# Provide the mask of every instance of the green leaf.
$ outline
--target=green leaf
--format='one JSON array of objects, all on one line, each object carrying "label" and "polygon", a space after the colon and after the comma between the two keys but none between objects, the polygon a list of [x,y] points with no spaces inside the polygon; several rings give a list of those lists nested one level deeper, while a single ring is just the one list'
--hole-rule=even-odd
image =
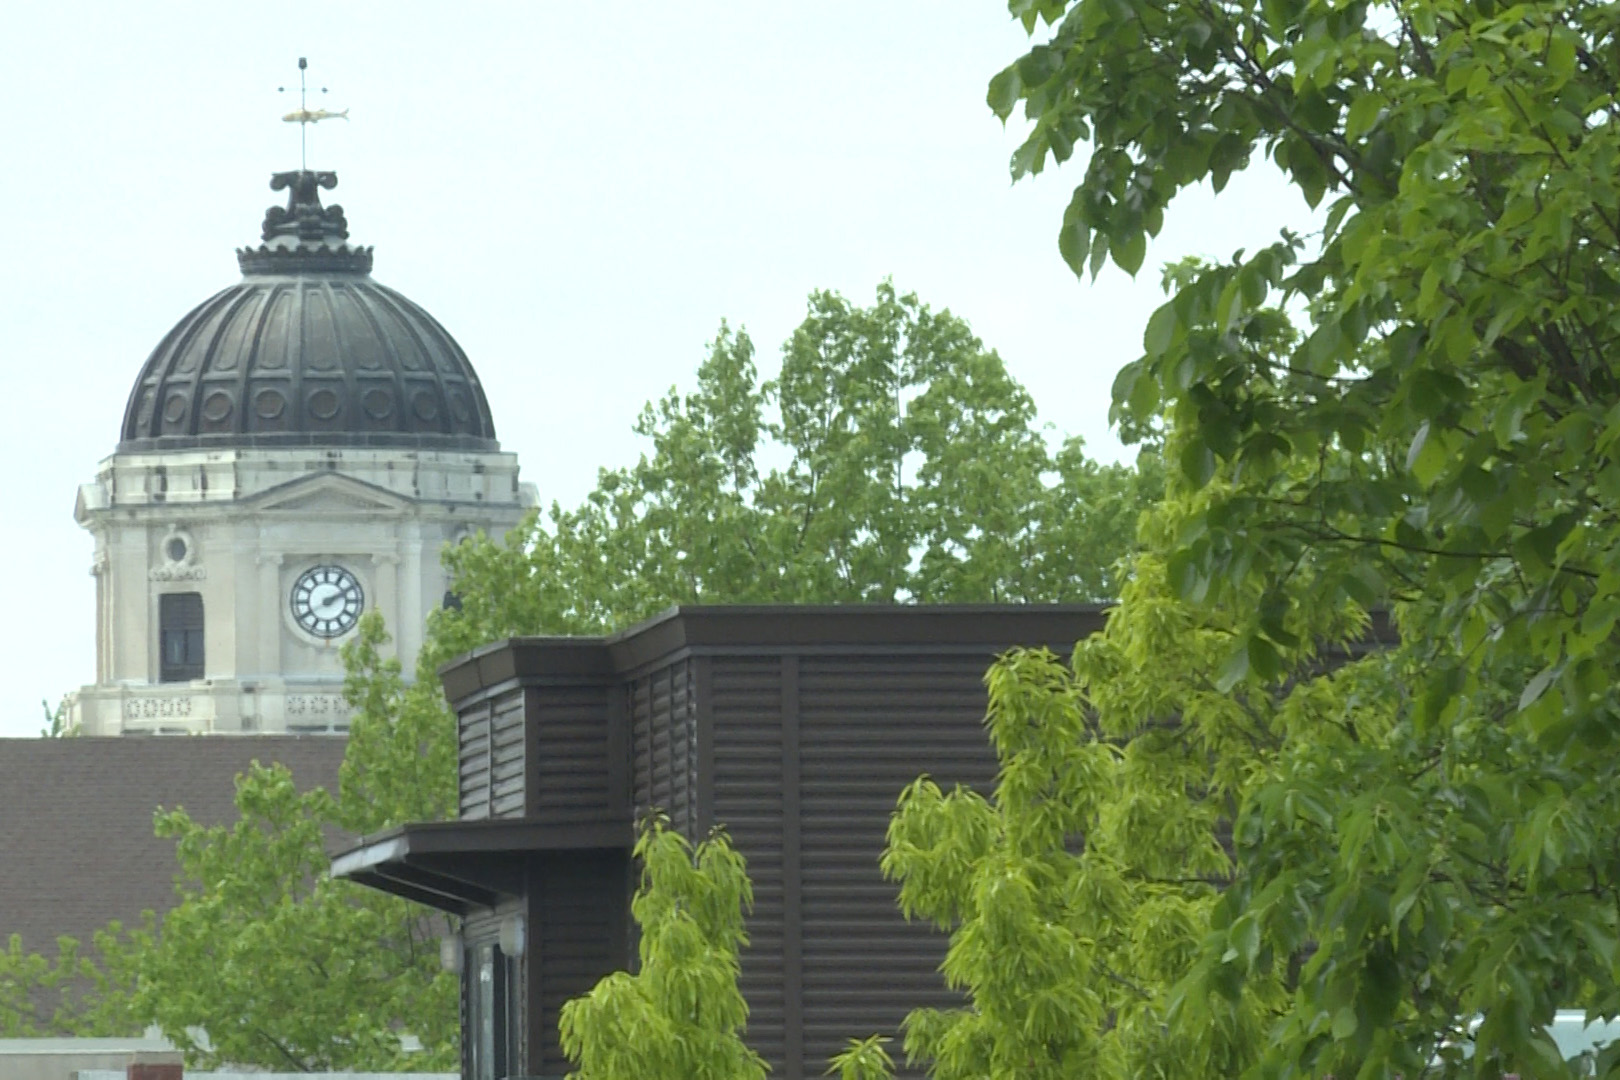
[{"label": "green leaf", "polygon": [[1562,666],[1554,664],[1537,673],[1526,685],[1520,696],[1518,706],[1521,711],[1527,709],[1537,701],[1560,672]]},{"label": "green leaf", "polygon": [[1250,670],[1250,651],[1246,641],[1231,652],[1221,667],[1215,682],[1216,689],[1224,693],[1231,690],[1248,677]]},{"label": "green leaf", "polygon": [[1216,465],[1215,455],[1210,447],[1201,443],[1190,443],[1182,448],[1179,458],[1182,475],[1195,487],[1204,487],[1213,477]]},{"label": "green leaf", "polygon": [[1406,466],[1409,471],[1415,470],[1418,459],[1425,448],[1430,432],[1430,424],[1426,420],[1417,428],[1407,452],[1406,459]]},{"label": "green leaf", "polygon": [[1345,127],[1346,139],[1355,140],[1360,138],[1372,129],[1384,106],[1384,102],[1378,95],[1363,93],[1354,98],[1346,116]]},{"label": "green leaf", "polygon": [[1572,33],[1553,31],[1550,35],[1547,51],[1546,65],[1548,70],[1556,76],[1567,78],[1574,72],[1577,40]]},{"label": "green leaf", "polygon": [[1066,220],[1059,233],[1059,249],[1065,261],[1076,275],[1083,278],[1090,253],[1090,230],[1086,225],[1078,220]]},{"label": "green leaf", "polygon": [[1245,915],[1236,921],[1229,932],[1230,947],[1242,961],[1245,969],[1252,968],[1258,956],[1261,937],[1259,921],[1253,915]]},{"label": "green leaf", "polygon": [[1261,678],[1268,681],[1274,680],[1283,672],[1283,662],[1275,646],[1260,635],[1253,635],[1248,638],[1247,647],[1250,669]]},{"label": "green leaf", "polygon": [[1434,483],[1449,463],[1450,457],[1444,441],[1433,433],[1429,422],[1425,421],[1418,428],[1407,451],[1407,467],[1419,483],[1426,486]]},{"label": "green leaf", "polygon": [[987,103],[992,112],[1003,121],[1007,119],[1023,93],[1023,85],[1016,63],[1004,69],[990,80],[987,95]]},{"label": "green leaf", "polygon": [[1158,308],[1148,322],[1144,335],[1144,349],[1148,359],[1157,359],[1165,354],[1174,344],[1179,328],[1179,321],[1172,304],[1167,303]]},{"label": "green leaf", "polygon": [[1115,263],[1123,270],[1134,277],[1141,266],[1146,254],[1146,235],[1138,228],[1128,233],[1122,243],[1115,246],[1112,253]]}]

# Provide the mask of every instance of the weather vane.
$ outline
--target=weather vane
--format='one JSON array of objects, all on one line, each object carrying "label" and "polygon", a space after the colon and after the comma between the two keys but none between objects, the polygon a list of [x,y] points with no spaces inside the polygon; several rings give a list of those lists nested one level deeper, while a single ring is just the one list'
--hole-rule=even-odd
[{"label": "weather vane", "polygon": [[[332,118],[340,118],[348,120],[348,108],[338,112],[327,111],[323,109],[309,110],[307,103],[307,87],[306,82],[307,58],[301,56],[297,61],[300,74],[299,94],[300,108],[283,116],[285,122],[300,124],[301,150],[301,171],[307,171],[307,128],[309,124]],[[279,92],[288,92],[290,88],[283,86],[277,88]],[[327,88],[323,86],[318,88],[321,94],[328,93]]]}]

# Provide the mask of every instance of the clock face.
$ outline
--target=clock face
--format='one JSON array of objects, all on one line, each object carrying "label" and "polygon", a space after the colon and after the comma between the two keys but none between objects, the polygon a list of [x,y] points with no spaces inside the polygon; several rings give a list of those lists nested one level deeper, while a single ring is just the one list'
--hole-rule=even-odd
[{"label": "clock face", "polygon": [[293,586],[290,599],[292,614],[299,626],[312,635],[323,638],[334,638],[346,633],[355,626],[364,608],[364,594],[360,584],[353,574],[341,566],[324,565],[311,568],[300,576]]}]

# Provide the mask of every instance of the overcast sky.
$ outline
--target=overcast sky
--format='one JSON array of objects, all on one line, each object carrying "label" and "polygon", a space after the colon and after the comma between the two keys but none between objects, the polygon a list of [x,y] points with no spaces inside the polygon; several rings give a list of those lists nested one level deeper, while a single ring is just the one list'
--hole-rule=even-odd
[{"label": "overcast sky", "polygon": [[500,438],[547,501],[575,502],[592,487],[597,467],[629,463],[642,449],[629,428],[642,403],[689,379],[722,317],[752,333],[767,375],[810,290],[830,287],[867,303],[880,279],[965,317],[1032,393],[1054,435],[1077,433],[1105,460],[1124,454],[1106,427],[1112,373],[1139,353],[1142,324],[1160,300],[1157,267],[1186,253],[1224,257],[1309,221],[1300,202],[1272,178],[1238,179],[1218,201],[1196,194],[1173,212],[1136,282],[1110,269],[1095,283],[1078,283],[1057,255],[1055,233],[1079,164],[1012,186],[1005,166],[1020,129],[1004,130],[983,103],[987,79],[1022,52],[1026,38],[999,1],[611,4],[550,3],[13,4],[6,14],[8,100],[0,160],[6,222],[0,275],[0,363],[7,406],[0,455],[8,474],[0,543],[11,580],[0,683],[0,735],[35,735],[40,704],[94,678],[91,538],[72,521],[73,496],[115,445],[132,380],[161,336],[192,307],[239,278],[232,249],[256,241],[272,172],[298,167],[298,128],[278,119],[297,102],[275,88],[297,83],[296,57],[309,57],[314,107],[348,108],[352,119],[311,128],[309,167],[336,170],[353,241],[376,245],[375,277],[426,307],[461,343],[483,380]]}]

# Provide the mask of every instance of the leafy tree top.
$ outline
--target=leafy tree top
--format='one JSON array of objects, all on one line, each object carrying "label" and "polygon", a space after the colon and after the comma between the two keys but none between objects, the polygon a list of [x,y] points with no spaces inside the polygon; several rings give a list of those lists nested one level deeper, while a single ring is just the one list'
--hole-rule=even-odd
[{"label": "leafy tree top", "polygon": [[1072,439],[1053,454],[1036,426],[1032,399],[961,319],[883,284],[865,309],[834,293],[812,293],[805,319],[785,344],[778,378],[761,382],[748,334],[722,325],[690,393],[671,392],[644,410],[635,428],[652,446],[633,467],[601,471],[596,489],[574,510],[555,505],[506,545],[474,542],[449,553],[449,566],[466,581],[459,610],[437,616],[434,660],[488,641],[496,627],[551,633],[597,633],[625,626],[675,603],[1105,600],[1118,592],[1117,562],[1132,544],[1137,516],[1162,488],[1157,456],[1145,454],[1139,468],[1098,465]]}]

